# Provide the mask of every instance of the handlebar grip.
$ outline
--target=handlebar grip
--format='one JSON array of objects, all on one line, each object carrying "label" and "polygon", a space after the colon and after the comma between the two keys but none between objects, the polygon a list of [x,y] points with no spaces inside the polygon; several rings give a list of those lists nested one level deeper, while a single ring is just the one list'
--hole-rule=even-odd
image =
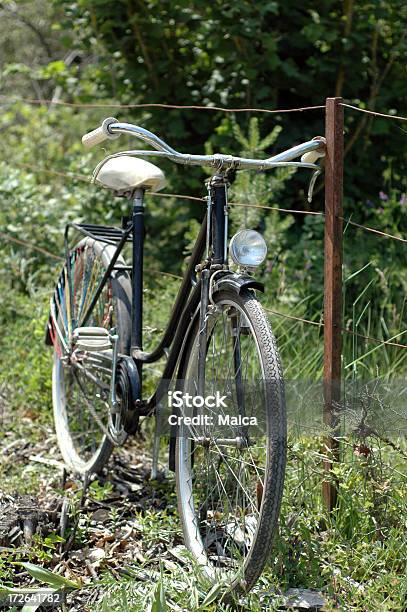
[{"label": "handlebar grip", "polygon": [[118,123],[117,119],[110,117],[103,121],[102,125],[92,131],[85,134],[82,138],[82,143],[86,148],[90,148],[108,139],[113,139],[118,138],[121,134],[114,134],[110,133],[109,129],[109,125],[113,123]]},{"label": "handlebar grip", "polygon": [[310,163],[314,164],[320,158],[325,156],[326,150],[326,141],[324,137],[318,136],[311,140],[320,142],[320,148],[309,152],[302,155],[301,160],[302,163]]},{"label": "handlebar grip", "polygon": [[314,150],[304,154],[301,158],[301,162],[304,163],[310,163],[314,164],[318,159],[325,156],[325,151]]},{"label": "handlebar grip", "polygon": [[82,144],[87,148],[92,147],[102,142],[108,138],[104,131],[102,127],[98,127],[98,128],[90,132],[85,134],[82,138]]}]

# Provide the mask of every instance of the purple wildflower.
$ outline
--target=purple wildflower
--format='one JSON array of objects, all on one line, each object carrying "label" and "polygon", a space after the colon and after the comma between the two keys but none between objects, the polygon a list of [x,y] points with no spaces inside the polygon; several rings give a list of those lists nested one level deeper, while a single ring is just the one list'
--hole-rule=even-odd
[{"label": "purple wildflower", "polygon": [[400,198],[399,203],[400,204],[405,204],[407,202],[407,198],[405,193],[403,193]]},{"label": "purple wildflower", "polygon": [[380,190],[379,195],[380,199],[383,201],[387,201],[389,198],[387,194],[385,192],[381,191]]}]

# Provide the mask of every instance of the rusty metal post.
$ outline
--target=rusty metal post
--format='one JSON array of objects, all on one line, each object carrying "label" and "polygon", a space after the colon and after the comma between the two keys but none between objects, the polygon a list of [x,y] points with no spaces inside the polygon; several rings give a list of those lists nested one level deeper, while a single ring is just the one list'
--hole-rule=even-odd
[{"label": "rusty metal post", "polygon": [[[342,97],[326,98],[326,135],[325,188],[325,249],[324,272],[324,423],[329,427],[335,429],[338,424],[338,409],[341,392],[341,384],[342,320],[342,242],[343,232],[342,221],[343,173],[343,114]],[[339,460],[339,444],[337,439],[329,434],[325,442],[332,459],[324,461],[324,471],[328,473],[332,470],[333,463]],[[336,506],[337,496],[337,488],[335,482],[323,481],[323,497],[328,510],[332,510]]]}]

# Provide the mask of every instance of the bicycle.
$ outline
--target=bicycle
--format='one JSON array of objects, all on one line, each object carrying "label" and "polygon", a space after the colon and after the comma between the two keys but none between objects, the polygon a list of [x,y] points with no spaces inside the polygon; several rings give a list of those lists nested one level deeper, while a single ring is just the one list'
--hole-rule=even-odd
[{"label": "bicycle", "polygon": [[[53,385],[54,418],[59,447],[66,465],[76,473],[99,472],[105,465],[114,447],[136,432],[141,418],[158,413],[158,407],[170,394],[173,400],[170,416],[169,466],[175,473],[179,512],[185,544],[208,579],[226,581],[230,591],[247,592],[259,577],[269,556],[281,505],[286,459],[286,424],[283,374],[275,338],[256,294],[265,288],[252,274],[266,257],[267,249],[263,236],[254,230],[241,230],[228,241],[228,189],[230,173],[242,170],[263,171],[286,165],[314,169],[309,194],[321,169],[316,160],[324,155],[324,139],[318,137],[263,161],[220,154],[196,155],[179,153],[154,134],[141,127],[107,118],[100,127],[82,137],[88,147],[127,133],[152,146],[152,150],[129,150],[107,156],[95,169],[93,181],[133,201],[131,218],[124,218],[121,228],[102,225],[68,223],[65,233],[66,260],[51,300],[46,343],[54,346]],[[150,352],[143,351],[142,331],[143,289],[144,192],[161,190],[166,182],[162,170],[140,157],[159,156],[181,164],[211,167],[215,171],[207,182],[206,213],[167,325],[158,346]],[[143,365],[155,362],[166,354],[167,359],[160,382],[152,396],[144,398],[142,379]],[[69,245],[69,231],[74,229],[84,236],[72,249]],[[128,267],[122,256],[123,247],[131,241],[132,263]],[[156,429],[153,457],[153,478],[157,472],[158,434]],[[230,257],[238,268],[234,272],[229,265]],[[168,392],[172,380],[177,391]]]}]

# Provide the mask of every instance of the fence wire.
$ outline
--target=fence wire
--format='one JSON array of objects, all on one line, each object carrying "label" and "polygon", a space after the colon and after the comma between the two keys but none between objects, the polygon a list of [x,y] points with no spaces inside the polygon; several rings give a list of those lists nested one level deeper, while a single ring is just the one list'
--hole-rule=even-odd
[{"label": "fence wire", "polygon": [[[173,105],[157,103],[126,104],[106,103],[78,103],[28,98],[11,97],[0,95],[0,103],[13,102],[22,102],[35,105],[42,105],[46,104],[78,108],[123,108],[127,109],[146,108],[160,108],[186,110],[218,111],[235,113],[240,112],[279,113],[299,112],[325,109],[325,105],[320,105],[286,109],[242,108],[230,108],[211,106],[185,105]],[[87,176],[44,168],[21,162],[15,162],[16,166],[30,170],[38,174],[43,173],[71,180],[77,180],[90,184],[90,180]],[[323,211],[313,211],[288,209],[257,204],[248,204],[236,202],[229,202],[230,206],[253,208],[276,211],[283,213],[302,215],[325,216]],[[1,238],[63,262],[63,258],[43,248],[15,237],[8,233],[0,232]],[[407,239],[373,228],[357,223],[346,217],[340,217],[345,223],[386,238],[406,243]],[[399,348],[407,348],[406,344],[397,343],[390,340],[383,340],[355,332],[346,328],[341,328],[342,332],[385,346],[391,346]],[[265,310],[271,314],[317,327],[320,329],[324,327],[324,323],[315,321],[265,308]],[[362,108],[346,103],[340,103],[344,107],[375,116],[404,121],[407,117],[390,114],[382,113]],[[205,203],[206,199],[185,194],[161,193],[152,192],[148,195],[154,197],[173,198]],[[182,279],[182,277],[167,272],[155,271],[149,271],[153,274]],[[403,330],[396,337],[403,335],[407,330]]]},{"label": "fence wire", "polygon": [[[65,261],[63,257],[35,245],[27,241],[19,239],[9,234],[0,231],[0,237],[8,241],[24,247],[41,253],[49,257],[62,262]],[[387,340],[383,340],[362,334],[345,328],[341,328],[341,332],[358,337],[362,339],[382,345],[391,346],[401,348],[407,348],[407,345]],[[264,307],[265,311],[273,315],[282,317],[286,319],[304,323],[321,329],[325,326],[323,322],[312,321],[312,320],[280,312],[270,308]],[[177,280],[182,280],[182,276],[167,272],[159,271],[149,270],[148,275],[165,276],[173,278]],[[404,330],[397,335],[400,336],[407,332],[407,330]]]},{"label": "fence wire", "polygon": [[35,105],[55,105],[76,108],[120,108],[127,109],[150,108],[156,108],[172,110],[188,110],[211,111],[217,111],[229,113],[244,112],[253,112],[275,114],[307,111],[314,110],[325,109],[325,105],[319,105],[285,109],[247,108],[232,108],[213,106],[191,105],[178,105],[159,103],[138,103],[130,104],[108,103],[79,103],[60,101],[55,101],[51,99],[40,99],[11,97],[0,95],[0,100],[13,103],[20,102]]},{"label": "fence wire", "polygon": [[[73,173],[66,173],[50,169],[44,168],[21,162],[14,162],[14,165],[22,168],[29,169],[38,174],[43,173],[56,176],[67,179],[72,179],[84,182],[92,186],[89,177]],[[250,204],[235,202],[228,202],[229,206],[249,208],[254,208],[268,210],[297,215],[325,216],[325,213],[321,211],[314,211],[293,209],[289,209],[258,204]],[[368,232],[374,233],[380,236],[402,242],[407,244],[407,239],[373,228],[357,223],[346,217],[338,217],[346,223]],[[155,197],[172,198],[180,199],[203,203],[206,202],[205,198],[181,194],[168,193],[150,192],[149,196]]]},{"label": "fence wire", "polygon": [[349,108],[360,112],[365,113],[376,116],[390,119],[403,121],[407,121],[407,117],[395,115],[396,114],[389,114],[378,112],[368,109],[361,108],[347,103],[341,103],[341,106]]},{"label": "fence wire", "polygon": [[[233,108],[214,106],[192,105],[179,105],[160,103],[137,103],[123,104],[112,102],[93,102],[89,103],[71,102],[50,99],[26,98],[15,96],[0,95],[0,100],[4,103],[14,103],[21,102],[33,105],[63,106],[74,108],[121,108],[125,109],[154,108],[173,110],[185,110],[216,111],[229,113],[248,112],[267,113],[272,114],[300,112],[325,109],[325,104],[285,109],[247,108]],[[343,102],[341,105],[356,111],[395,120],[407,121],[407,117],[388,113],[383,113],[360,107]]]}]

